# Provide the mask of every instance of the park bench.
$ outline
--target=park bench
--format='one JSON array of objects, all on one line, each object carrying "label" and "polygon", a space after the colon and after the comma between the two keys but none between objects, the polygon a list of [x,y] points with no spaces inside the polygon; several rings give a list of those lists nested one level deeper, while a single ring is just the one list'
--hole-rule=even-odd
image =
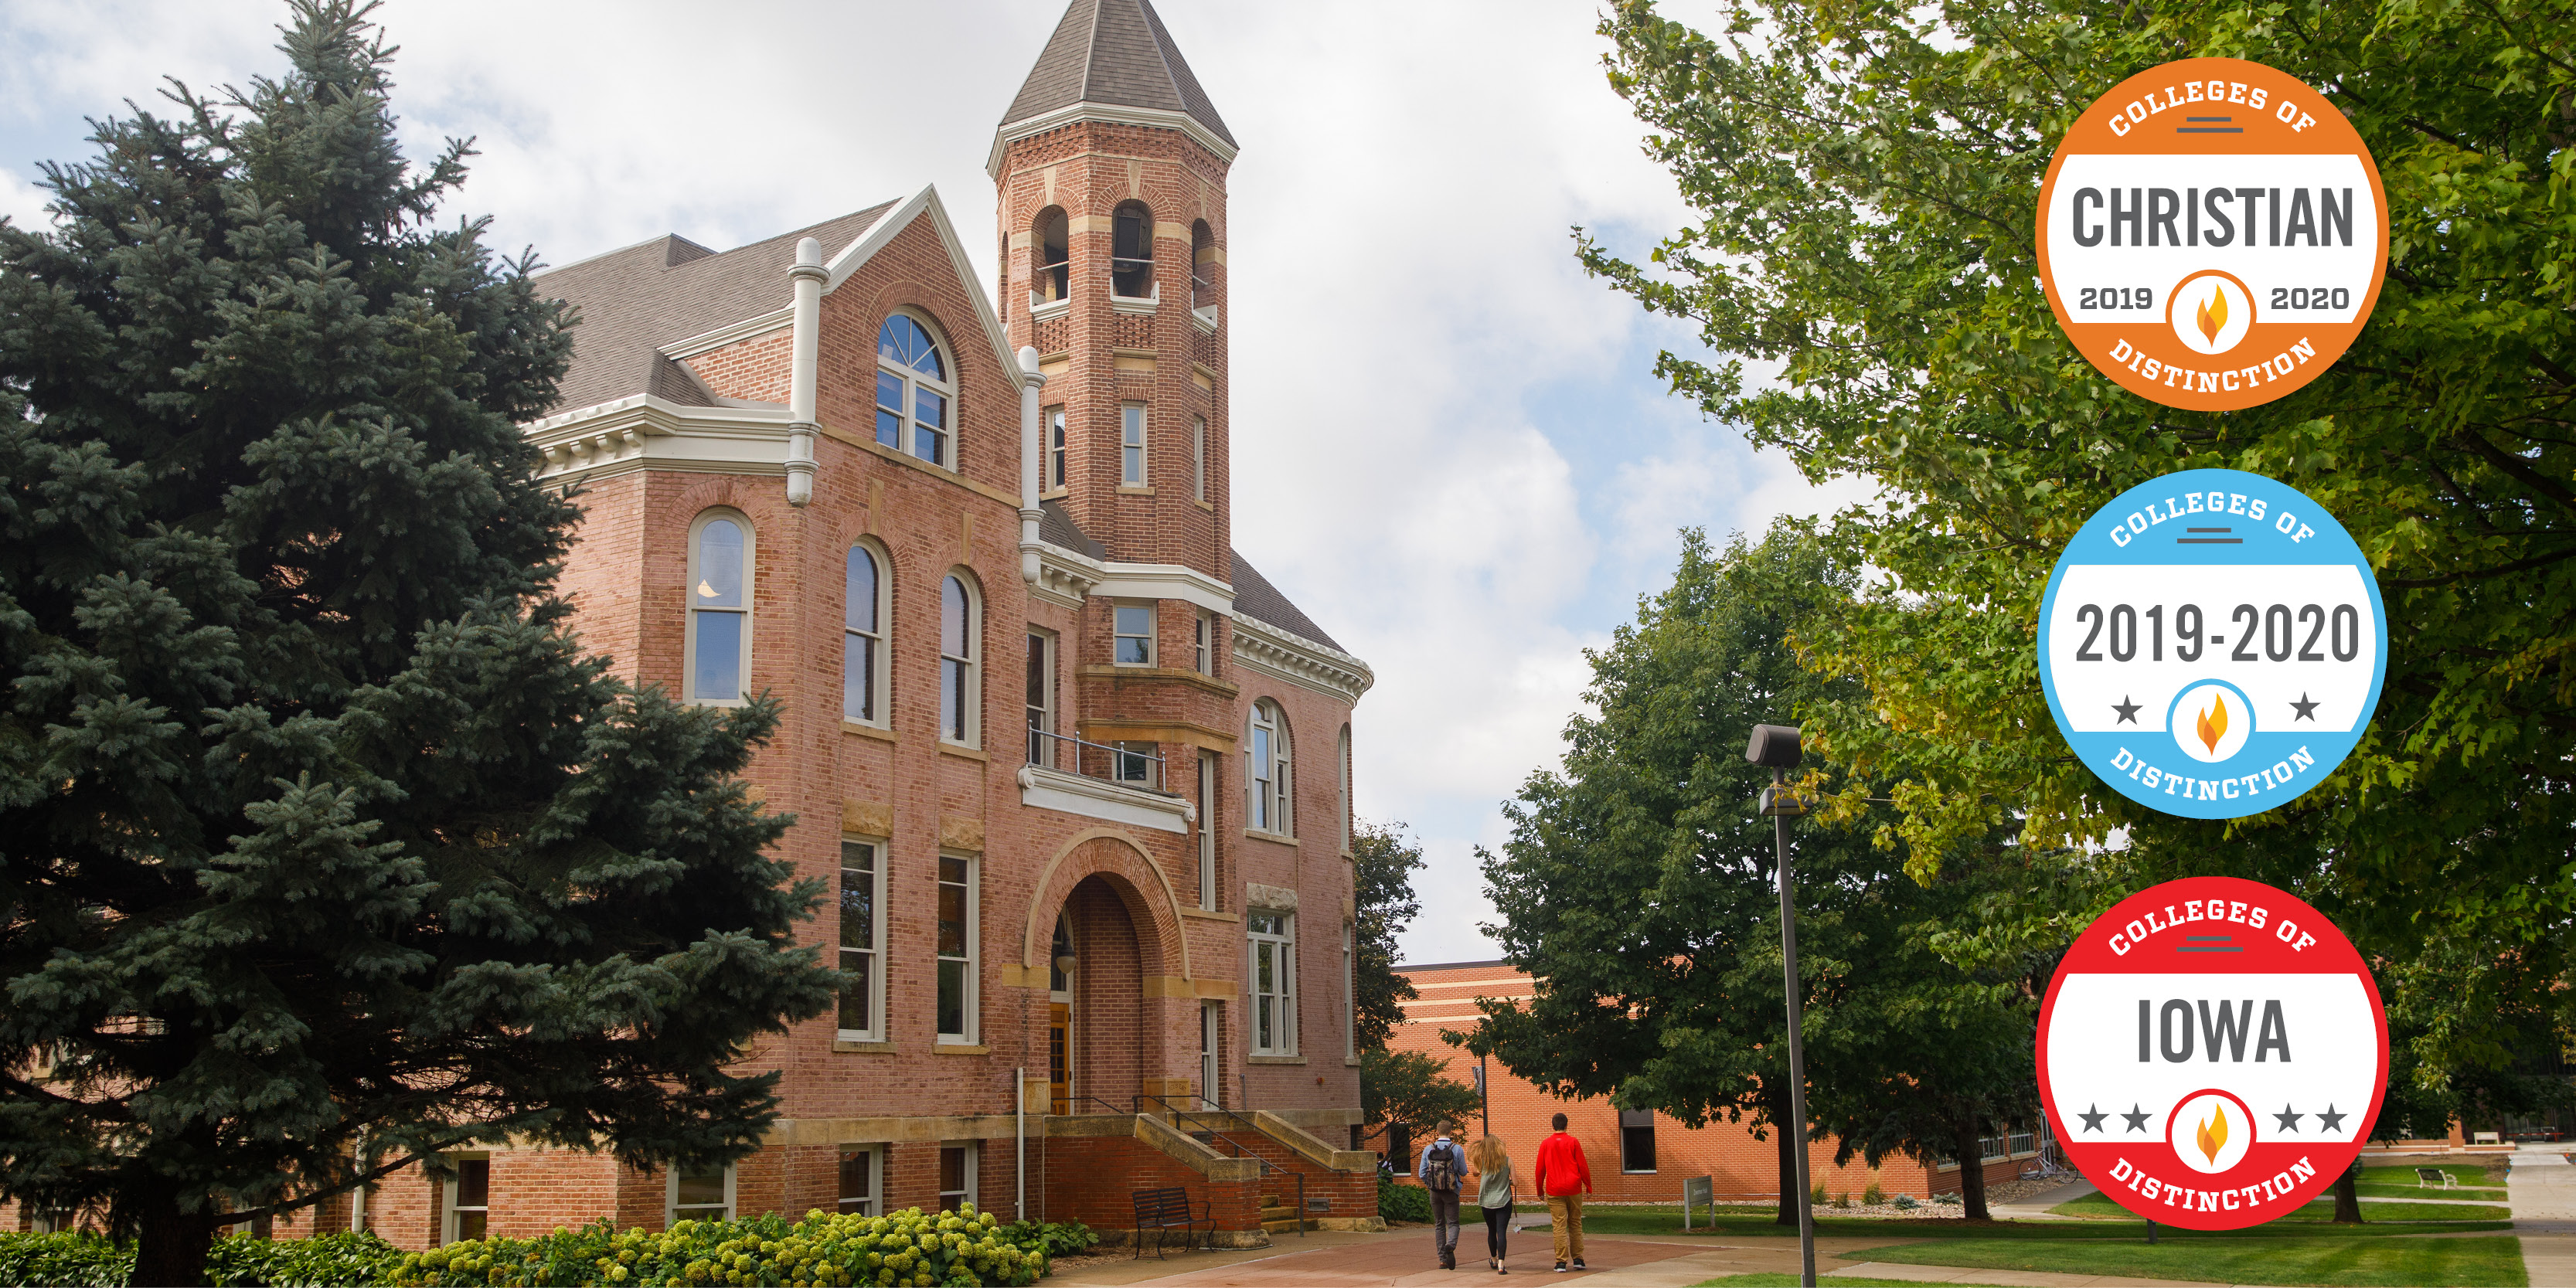
[{"label": "park bench", "polygon": [[1164,1242],[1170,1229],[1177,1228],[1184,1230],[1184,1248],[1188,1250],[1190,1238],[1202,1222],[1206,1223],[1212,1236],[1212,1206],[1203,1214],[1195,1213],[1186,1188],[1173,1187],[1132,1192],[1137,1257],[1141,1257],[1143,1234],[1150,1229],[1157,1233],[1157,1259],[1164,1257]]},{"label": "park bench", "polygon": [[2419,1188],[2450,1188],[2456,1186],[2456,1179],[2448,1172],[2442,1169],[2430,1167],[2418,1167],[2414,1169],[2419,1179]]}]

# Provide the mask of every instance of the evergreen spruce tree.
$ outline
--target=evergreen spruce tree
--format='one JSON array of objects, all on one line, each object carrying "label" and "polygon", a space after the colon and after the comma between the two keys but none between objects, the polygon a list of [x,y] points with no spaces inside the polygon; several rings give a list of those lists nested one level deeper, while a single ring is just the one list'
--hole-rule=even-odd
[{"label": "evergreen spruce tree", "polygon": [[354,0],[297,0],[283,46],[289,72],[215,98],[170,88],[176,111],[98,123],[93,161],[45,169],[56,218],[51,231],[0,226],[0,842],[0,1193],[36,1205],[99,1208],[140,1238],[137,1283],[197,1283],[219,1223],[295,1209],[473,1140],[603,1149],[632,1164],[725,1160],[749,1152],[774,1113],[773,1078],[728,1072],[756,1035],[821,1011],[837,978],[790,934],[821,893],[766,852],[790,821],[761,811],[734,779],[776,712],[695,710],[622,685],[579,649],[552,588],[577,510],[533,481],[537,459],[515,426],[548,408],[571,347],[561,306],[482,244],[483,223],[432,226],[472,152],[453,140],[426,168],[405,164],[387,102],[389,49]]}]

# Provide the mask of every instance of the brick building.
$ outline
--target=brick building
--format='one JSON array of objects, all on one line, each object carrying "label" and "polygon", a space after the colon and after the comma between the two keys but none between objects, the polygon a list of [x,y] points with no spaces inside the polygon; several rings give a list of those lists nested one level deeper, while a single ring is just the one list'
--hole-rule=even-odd
[{"label": "brick building", "polygon": [[413,1172],[275,1226],[278,1234],[367,1227],[408,1248],[479,1234],[530,1235],[603,1217],[655,1229],[682,1217],[981,1206],[1007,1216],[1126,1225],[1131,1190],[1180,1184],[1211,1204],[1223,1240],[1254,1244],[1304,1218],[1326,1227],[1375,1224],[1373,1158],[1345,1147],[1361,1103],[1351,1039],[1350,719],[1372,673],[1231,548],[1226,180],[1238,147],[1147,0],[1074,0],[997,129],[988,161],[1000,211],[998,310],[932,189],[722,253],[671,235],[546,272],[538,287],[580,307],[575,358],[554,413],[528,426],[551,482],[584,487],[584,516],[563,583],[585,643],[630,681],[718,707],[772,694],[785,718],[748,773],[756,798],[798,817],[781,850],[841,898],[804,931],[860,980],[838,1007],[751,1052],[750,1067],[782,1069],[783,1115],[759,1153],[696,1175],[633,1171],[603,1156],[494,1143],[456,1155],[453,1181]]},{"label": "brick building", "polygon": [[[1684,1179],[1710,1177],[1718,1201],[1777,1201],[1777,1141],[1753,1137],[1751,1125],[1718,1121],[1694,1130],[1658,1112],[1621,1110],[1602,1098],[1563,1101],[1490,1065],[1488,1109],[1493,1133],[1502,1138],[1525,1175],[1557,1111],[1569,1115],[1569,1132],[1582,1143],[1599,1202],[1679,1203]],[[1448,1061],[1448,1077],[1471,1084],[1477,1058],[1441,1040],[1442,1030],[1467,1030],[1480,1014],[1474,999],[1518,1000],[1531,997],[1531,977],[1504,961],[1399,966],[1420,993],[1389,1040],[1393,1050],[1422,1052]],[[1809,1144],[1810,1179],[1832,1195],[1850,1194],[1856,1203],[1872,1182],[1889,1195],[1906,1194],[1922,1199],[1962,1188],[1956,1164],[1929,1169],[1911,1158],[1889,1157],[1875,1170],[1856,1159],[1836,1167],[1834,1141]],[[1986,1141],[1985,1176],[1990,1184],[2013,1178],[2038,1155],[2038,1140],[2027,1133]],[[1399,1132],[1389,1149],[1417,1156],[1427,1137]],[[1481,1133],[1482,1122],[1462,1124],[1471,1135]]]}]

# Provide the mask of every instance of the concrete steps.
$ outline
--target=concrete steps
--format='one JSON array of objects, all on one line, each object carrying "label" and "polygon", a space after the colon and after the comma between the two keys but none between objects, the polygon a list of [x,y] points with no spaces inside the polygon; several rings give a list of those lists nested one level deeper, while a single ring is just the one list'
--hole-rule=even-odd
[{"label": "concrete steps", "polygon": [[1261,1201],[1261,1225],[1265,1232],[1273,1235],[1298,1231],[1302,1227],[1307,1230],[1321,1229],[1320,1221],[1312,1218],[1301,1221],[1295,1207],[1285,1204],[1278,1195],[1265,1195]]}]

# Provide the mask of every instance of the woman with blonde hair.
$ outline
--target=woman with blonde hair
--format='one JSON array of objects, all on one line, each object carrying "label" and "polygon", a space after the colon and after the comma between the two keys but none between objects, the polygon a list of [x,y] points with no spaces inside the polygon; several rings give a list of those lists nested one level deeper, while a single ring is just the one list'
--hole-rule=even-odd
[{"label": "woman with blonde hair", "polygon": [[1515,1188],[1512,1162],[1501,1139],[1490,1134],[1481,1138],[1469,1151],[1471,1164],[1480,1177],[1478,1200],[1485,1220],[1490,1264],[1497,1274],[1508,1274],[1504,1265],[1510,1221],[1515,1209]]}]

